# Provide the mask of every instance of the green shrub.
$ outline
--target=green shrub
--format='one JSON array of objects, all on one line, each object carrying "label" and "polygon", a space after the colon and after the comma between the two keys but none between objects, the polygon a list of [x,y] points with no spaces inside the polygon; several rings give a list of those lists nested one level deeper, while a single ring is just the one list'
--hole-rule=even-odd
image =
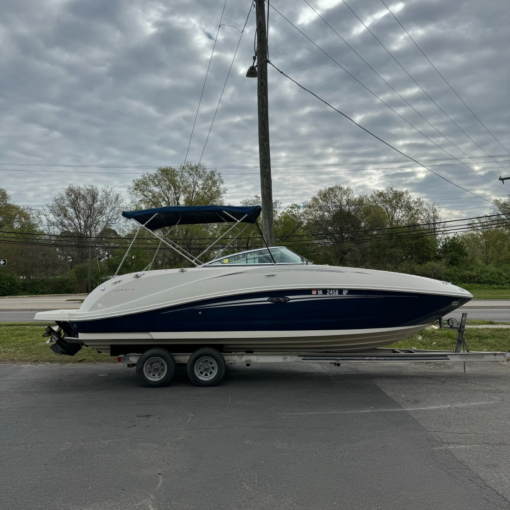
[{"label": "green shrub", "polygon": [[444,279],[452,282],[458,284],[466,283],[473,284],[500,285],[510,285],[510,268],[506,267],[496,267],[489,265],[478,265],[474,266],[468,266],[450,267],[446,269],[445,275]]},{"label": "green shrub", "polygon": [[[87,292],[88,282],[88,276],[89,266],[88,262],[76,265],[69,273],[75,279],[75,292]],[[106,266],[102,261],[99,265],[97,262],[93,262],[91,269],[91,280],[92,290],[109,278]]]},{"label": "green shrub", "polygon": [[26,279],[21,281],[21,293],[29,295],[54,294],[67,294],[76,292],[76,278],[72,275],[55,277],[37,278]]},{"label": "green shrub", "polygon": [[7,272],[2,269],[0,272],[0,296],[6,296],[15,295],[19,294],[21,289],[20,280],[16,275]]},{"label": "green shrub", "polygon": [[445,264],[441,262],[428,262],[425,264],[414,267],[412,272],[420,276],[431,278],[439,280],[445,280],[447,271],[447,268]]},{"label": "green shrub", "polygon": [[24,294],[29,294],[33,295],[42,294],[50,294],[47,289],[47,285],[45,279],[37,278],[32,278],[28,279],[22,280],[21,291]]}]

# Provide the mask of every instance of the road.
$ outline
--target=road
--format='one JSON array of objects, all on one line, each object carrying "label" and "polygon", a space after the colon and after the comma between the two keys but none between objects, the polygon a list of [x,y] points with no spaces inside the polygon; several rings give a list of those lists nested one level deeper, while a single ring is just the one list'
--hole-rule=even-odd
[{"label": "road", "polygon": [[78,309],[83,301],[86,297],[85,293],[80,295],[37,296],[21,297],[6,297],[0,298],[0,322],[32,322],[37,311],[53,310],[58,309]]},{"label": "road", "polygon": [[465,375],[461,366],[417,365],[339,367],[312,364],[239,367],[230,368],[222,384],[215,388],[194,388],[180,371],[172,387],[147,390],[136,383],[133,370],[117,365],[33,366],[0,365],[0,507],[12,510],[40,509],[154,510],[185,509],[217,510],[304,509],[452,510],[508,509],[510,505],[510,465],[508,423],[510,416],[510,364],[473,365]]},{"label": "road", "polygon": [[[445,320],[447,318],[454,317],[460,321],[463,312],[468,312],[468,319],[473,320],[484,320],[498,322],[510,322],[510,304],[508,308],[496,308],[492,309],[482,308],[477,308],[473,307],[467,308],[462,307],[457,310],[451,314],[445,316]],[[1,318],[1,311],[0,316]]]}]

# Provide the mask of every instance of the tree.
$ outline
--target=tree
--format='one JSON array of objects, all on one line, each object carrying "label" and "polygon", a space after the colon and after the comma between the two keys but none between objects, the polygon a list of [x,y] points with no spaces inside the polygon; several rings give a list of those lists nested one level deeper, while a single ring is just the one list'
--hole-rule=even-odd
[{"label": "tree", "polygon": [[[142,209],[173,206],[219,205],[223,203],[226,190],[223,186],[224,182],[220,173],[215,170],[208,170],[201,164],[195,165],[187,163],[177,168],[169,167],[159,167],[155,173],[147,173],[134,180],[128,190],[133,208]],[[202,238],[213,237],[221,230],[221,226],[212,225],[196,225],[182,226],[165,233],[172,239],[176,239],[179,245],[195,256],[199,255],[205,248],[205,244]],[[154,267],[177,267],[183,264],[183,258],[163,245],[157,256]],[[148,234],[141,231],[139,238],[148,237]],[[204,260],[208,259],[206,254]]]},{"label": "tree", "polygon": [[389,187],[383,190],[374,191],[365,201],[365,222],[367,230],[374,229],[367,239],[368,243],[362,252],[368,266],[379,268],[411,271],[414,264],[423,264],[435,259],[437,251],[438,235],[436,224],[439,220],[439,212],[436,206],[427,204],[422,199],[414,199],[407,190],[402,191]]},{"label": "tree", "polygon": [[445,238],[441,243],[439,250],[439,256],[447,266],[459,266],[467,260],[468,256],[465,241],[462,236],[454,235],[454,236]]},{"label": "tree", "polygon": [[128,191],[131,197],[134,208],[144,209],[168,206],[185,206],[222,204],[226,191],[223,187],[224,182],[220,173],[215,170],[208,170],[201,164],[195,165],[187,163],[178,168],[168,167],[159,167],[155,173],[147,173],[134,180]]},{"label": "tree", "polygon": [[403,191],[388,187],[387,189],[374,191],[369,198],[369,202],[381,210],[385,219],[385,227],[397,227],[406,226],[426,221],[424,216],[425,208],[425,203],[420,199],[413,199],[408,190]]},{"label": "tree", "polygon": [[[58,255],[55,249],[47,246],[36,246],[39,241],[44,242],[42,233],[39,228],[39,218],[34,210],[16,205],[12,203],[9,195],[5,189],[0,188],[0,226],[2,243],[0,257],[10,260],[8,268],[3,268],[2,272],[10,271],[16,275],[25,279],[37,276],[45,276],[59,269]],[[32,234],[42,234],[38,236]],[[51,264],[47,263],[51,260]]]},{"label": "tree", "polygon": [[351,188],[339,186],[333,186],[319,191],[304,208],[304,217],[306,221],[306,229],[311,235],[320,234],[315,238],[318,244],[325,244],[315,252],[315,260],[328,263],[347,264],[351,258],[351,253],[357,248],[352,244],[357,232],[361,229],[362,223],[361,211],[363,204],[362,200],[355,196]]},{"label": "tree", "polygon": [[46,210],[46,220],[49,228],[56,233],[75,237],[66,238],[68,244],[74,243],[75,249],[67,249],[63,252],[70,258],[72,263],[84,262],[88,258],[88,291],[92,291],[92,266],[93,253],[98,253],[93,243],[93,238],[100,235],[107,229],[111,229],[120,221],[123,202],[121,195],[106,186],[101,188],[93,185],[79,186],[69,185],[64,191],[53,196],[51,201]]},{"label": "tree", "polygon": [[[338,186],[334,186],[319,191],[310,201],[305,208],[306,230],[315,240],[316,247],[314,259],[325,263],[340,264],[387,269],[412,270],[413,265],[425,263],[435,258],[437,246],[437,234],[434,227],[439,217],[437,207],[425,204],[421,199],[413,199],[409,192],[389,188],[373,192],[370,196],[355,195],[351,189]],[[418,226],[419,223],[428,223],[424,226]]]},{"label": "tree", "polygon": [[510,197],[505,200],[500,200],[498,199],[494,200],[495,207],[493,208],[492,213],[493,214],[501,214],[505,215],[505,217],[509,222],[507,228],[510,227],[510,201]]},{"label": "tree", "polygon": [[510,259],[510,232],[505,227],[493,227],[492,218],[482,218],[470,223],[472,231],[464,235],[463,238],[470,260],[475,263],[480,263],[488,265],[492,264],[497,266],[507,264]]},{"label": "tree", "polygon": [[32,210],[11,203],[9,195],[5,189],[0,188],[0,230],[4,231],[29,232],[37,232],[37,223]]},{"label": "tree", "polygon": [[[243,235],[239,236],[238,240],[234,245],[238,251],[261,247],[264,246],[264,241],[259,230],[256,225],[251,225],[244,230]],[[247,207],[258,206],[262,205],[261,195],[254,195],[252,198],[241,200],[241,206]],[[276,233],[279,217],[279,210],[281,207],[281,201],[277,200],[273,200],[273,217],[275,233],[277,237],[279,235]],[[264,214],[264,210],[263,209],[260,216],[258,219],[258,225],[262,224],[262,218]]]},{"label": "tree", "polygon": [[[282,206],[282,202],[278,200],[273,200],[273,208],[274,230],[277,245],[285,245],[306,257],[309,255],[308,247],[304,246],[307,242],[306,233],[304,227],[305,221],[303,215],[303,208],[298,204],[292,204],[284,208]],[[234,245],[238,251],[246,249],[256,248],[264,246],[260,233],[256,226],[249,226],[239,238],[238,242]],[[251,198],[240,201],[242,206],[252,206],[261,205],[261,196],[255,195]],[[263,215],[264,211],[260,214]]]}]

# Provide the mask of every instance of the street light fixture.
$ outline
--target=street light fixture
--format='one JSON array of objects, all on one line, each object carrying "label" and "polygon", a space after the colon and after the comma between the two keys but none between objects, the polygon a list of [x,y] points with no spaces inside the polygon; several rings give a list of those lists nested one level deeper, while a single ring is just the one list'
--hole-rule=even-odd
[{"label": "street light fixture", "polygon": [[258,74],[257,69],[255,65],[251,65],[253,66],[250,66],[246,74],[246,77],[251,78],[257,78],[258,76]]}]

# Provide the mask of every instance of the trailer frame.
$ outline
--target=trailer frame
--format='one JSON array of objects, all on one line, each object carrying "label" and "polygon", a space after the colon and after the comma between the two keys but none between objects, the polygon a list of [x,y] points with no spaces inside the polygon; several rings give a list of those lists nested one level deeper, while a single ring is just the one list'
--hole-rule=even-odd
[{"label": "trailer frame", "polygon": [[[254,353],[234,354],[222,353],[225,363],[230,366],[239,364],[243,364],[248,367],[255,363],[327,363],[339,366],[343,363],[378,363],[383,362],[387,363],[418,362],[505,362],[510,360],[510,353],[477,351],[469,352],[456,352],[440,350],[394,349],[379,348],[368,351],[337,353],[312,353],[308,354],[290,353],[281,354],[275,353]],[[142,354],[126,354],[117,356],[118,362],[127,364],[128,367],[134,367]],[[177,364],[187,364],[192,353],[187,354],[173,354]]]},{"label": "trailer frame", "polygon": [[[229,365],[244,364],[248,367],[253,363],[296,363],[300,362],[317,363],[327,363],[339,366],[343,363],[392,362],[482,362],[505,362],[510,360],[510,353],[491,351],[469,351],[464,335],[468,313],[462,313],[461,321],[451,318],[444,322],[444,318],[439,319],[439,328],[455,330],[458,332],[456,345],[454,351],[436,350],[377,348],[369,351],[356,351],[333,353],[232,353],[222,353],[225,363]],[[117,357],[118,362],[125,363],[129,367],[134,367],[142,354],[124,354]],[[175,353],[173,355],[177,364],[187,364],[192,354]]]}]

